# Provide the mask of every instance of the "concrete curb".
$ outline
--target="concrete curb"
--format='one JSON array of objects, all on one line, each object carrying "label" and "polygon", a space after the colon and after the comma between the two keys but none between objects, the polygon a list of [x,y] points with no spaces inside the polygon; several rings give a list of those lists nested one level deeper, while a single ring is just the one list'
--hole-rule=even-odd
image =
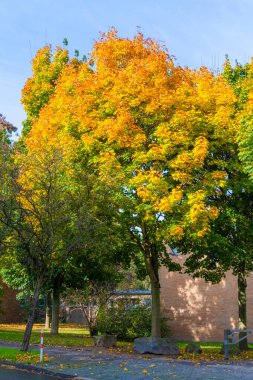
[{"label": "concrete curb", "polygon": [[16,369],[31,372],[38,374],[41,374],[49,376],[56,378],[74,380],[95,380],[93,377],[93,379],[85,377],[74,376],[62,373],[56,373],[52,371],[31,365],[26,364],[16,363],[5,361],[0,361],[0,368],[3,367],[11,369],[15,368]]}]

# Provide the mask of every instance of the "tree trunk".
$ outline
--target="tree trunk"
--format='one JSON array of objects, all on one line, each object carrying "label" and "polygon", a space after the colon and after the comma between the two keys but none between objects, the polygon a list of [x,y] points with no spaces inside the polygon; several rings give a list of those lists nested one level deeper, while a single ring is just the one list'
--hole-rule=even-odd
[{"label": "tree trunk", "polygon": [[52,316],[51,329],[50,334],[58,334],[59,326],[59,321],[60,303],[60,292],[58,288],[54,288],[53,290],[52,301]]},{"label": "tree trunk", "polygon": [[152,329],[151,336],[154,337],[161,337],[161,329],[160,310],[160,285],[159,281],[154,283],[150,277],[151,282],[152,302]]},{"label": "tree trunk", "polygon": [[24,334],[23,339],[21,346],[21,351],[26,351],[28,350],[31,334],[34,322],[35,313],[38,300],[39,296],[40,289],[43,281],[43,277],[42,276],[37,279],[34,289],[31,305],[27,322],[26,327]]},{"label": "tree trunk", "polygon": [[[247,284],[247,280],[245,272],[244,263],[242,263],[240,272],[238,274],[238,310],[239,320],[238,325],[239,329],[246,329],[247,327],[247,301],[246,294]],[[239,342],[239,346],[240,350],[248,350],[248,341],[246,337],[245,339]],[[241,332],[240,337],[241,338],[247,334]]]},{"label": "tree trunk", "polygon": [[161,328],[160,305],[160,293],[159,268],[159,259],[158,254],[154,245],[150,244],[146,245],[145,254],[144,254],[146,269],[150,279],[151,285],[152,309],[152,325],[151,336],[154,338],[161,338]]},{"label": "tree trunk", "polygon": [[45,323],[45,329],[49,329],[50,327],[50,322],[52,311],[51,299],[51,295],[49,292],[46,297],[46,306]]}]

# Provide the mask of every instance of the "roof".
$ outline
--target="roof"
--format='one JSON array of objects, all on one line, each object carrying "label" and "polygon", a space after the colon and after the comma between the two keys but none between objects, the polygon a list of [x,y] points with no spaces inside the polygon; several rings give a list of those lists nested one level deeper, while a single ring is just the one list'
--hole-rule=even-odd
[{"label": "roof", "polygon": [[114,295],[151,295],[151,290],[135,289],[131,289],[129,290],[117,290],[112,293]]}]

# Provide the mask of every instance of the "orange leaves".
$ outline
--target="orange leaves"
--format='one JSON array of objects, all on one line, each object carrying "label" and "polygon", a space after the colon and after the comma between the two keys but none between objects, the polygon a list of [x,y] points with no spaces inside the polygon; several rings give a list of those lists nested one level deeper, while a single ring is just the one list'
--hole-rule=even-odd
[{"label": "orange leaves", "polygon": [[[208,231],[210,220],[217,216],[217,210],[206,206],[207,197],[217,192],[217,187],[224,186],[226,179],[225,170],[221,170],[216,155],[220,146],[225,145],[235,137],[235,129],[231,117],[233,111],[235,96],[223,77],[219,75],[215,77],[207,68],[192,70],[175,66],[166,49],[158,43],[150,39],[146,39],[139,33],[132,39],[119,37],[115,29],[111,29],[107,34],[102,34],[100,40],[95,43],[91,56],[94,61],[93,71],[86,62],[69,61],[64,50],[57,49],[54,57],[48,47],[38,53],[34,62],[34,78],[28,80],[24,93],[28,95],[30,105],[33,94],[37,92],[38,80],[42,78],[41,91],[46,94],[48,101],[44,102],[37,121],[33,123],[33,128],[26,141],[29,149],[36,150],[41,145],[61,147],[65,161],[73,162],[78,159],[80,152],[88,157],[102,181],[113,190],[118,189],[130,189],[134,197],[136,210],[146,217],[153,213],[168,213],[171,221],[177,213],[176,229],[173,235],[182,236],[182,229],[189,225],[197,231],[200,236]],[[181,211],[181,223],[177,222]],[[53,90],[46,87],[53,84]]]},{"label": "orange leaves", "polygon": [[140,128],[134,123],[133,118],[129,113],[119,110],[116,117],[107,118],[103,120],[99,121],[94,129],[94,137],[98,139],[102,139],[106,138],[108,143],[118,149],[125,148],[136,149],[143,144],[146,139]]},{"label": "orange leaves", "polygon": [[92,55],[95,60],[97,81],[103,86],[103,96],[115,107],[124,108],[125,112],[131,112],[134,107],[138,113],[139,106],[145,113],[150,113],[157,112],[162,106],[161,98],[167,99],[169,94],[168,77],[168,70],[171,69],[171,60],[167,60],[167,54],[159,46],[151,40],[144,40],[143,36],[139,34],[132,40],[118,38],[115,30],[103,35],[100,41],[95,44]]}]

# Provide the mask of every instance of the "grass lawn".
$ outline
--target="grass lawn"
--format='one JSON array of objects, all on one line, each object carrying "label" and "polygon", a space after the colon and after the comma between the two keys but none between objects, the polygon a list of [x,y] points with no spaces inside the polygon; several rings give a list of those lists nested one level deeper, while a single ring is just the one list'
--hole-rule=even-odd
[{"label": "grass lawn", "polygon": [[19,363],[34,364],[38,362],[39,362],[39,352],[38,350],[34,350],[27,352],[22,352],[18,349],[12,348],[1,348],[0,346],[0,361],[6,361],[15,363]]},{"label": "grass lawn", "polygon": [[[94,345],[93,339],[88,336],[88,331],[85,326],[76,324],[60,324],[59,335],[51,335],[49,330],[45,330],[43,324],[35,324],[33,330],[31,338],[31,343],[40,343],[40,330],[44,328],[44,342],[45,346],[55,346],[72,347],[76,346],[81,347]],[[224,360],[224,355],[219,352],[223,343],[220,342],[199,342],[203,351],[201,355],[197,355],[185,353],[185,347],[190,342],[177,342],[180,348],[181,353],[178,359],[183,359],[195,361],[197,362],[201,360],[209,361],[218,360]],[[24,324],[0,324],[0,340],[5,340],[11,342],[21,342],[23,337],[25,326]],[[133,344],[128,342],[119,341],[117,344],[117,348],[112,348],[111,351],[118,352],[133,352]],[[234,356],[230,355],[230,358],[234,360],[253,360],[253,344],[249,344],[251,350],[240,354],[239,356]],[[37,352],[26,354],[18,351],[18,360],[22,361],[22,355],[29,355],[27,357],[23,356],[23,362],[28,363],[29,360],[38,360],[33,355],[38,356]],[[12,355],[13,360],[17,360],[17,351],[15,355],[15,350],[7,352],[5,348],[3,353],[0,352],[0,360],[10,360],[8,359],[3,359],[2,355]]]},{"label": "grass lawn", "polygon": [[[30,342],[35,344],[40,342],[40,330],[44,329],[44,344],[50,346],[90,346],[94,344],[92,338],[88,337],[88,330],[84,326],[75,324],[64,324],[60,325],[59,334],[57,335],[51,335],[50,330],[45,329],[43,324],[35,324],[33,328],[32,334]],[[25,328],[25,324],[0,324],[0,340],[4,340],[14,342],[21,342]]]},{"label": "grass lawn", "polygon": [[[189,342],[177,342],[180,348],[181,354],[178,358],[179,359],[189,360],[198,362],[198,361],[202,360],[207,361],[224,360],[224,354],[220,354],[220,351],[223,344],[223,342],[198,342],[200,345],[202,349],[202,354],[197,355],[193,354],[185,353],[185,349],[188,343],[191,343]],[[253,360],[253,344],[249,344],[250,351],[241,352],[240,355],[234,355],[230,354],[229,357],[230,360]]]}]

